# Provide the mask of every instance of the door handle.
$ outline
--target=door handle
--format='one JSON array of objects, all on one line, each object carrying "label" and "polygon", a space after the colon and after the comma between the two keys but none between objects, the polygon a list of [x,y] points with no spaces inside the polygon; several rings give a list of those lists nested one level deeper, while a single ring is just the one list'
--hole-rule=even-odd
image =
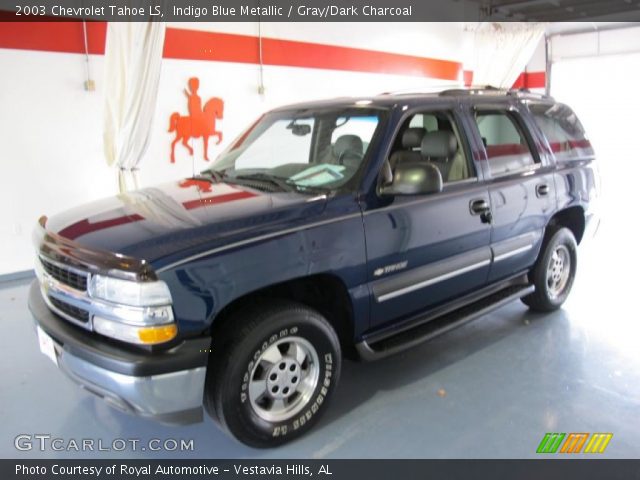
[{"label": "door handle", "polygon": [[490,206],[486,199],[475,199],[470,202],[470,211],[472,215],[480,215],[482,223],[492,223],[492,215]]},{"label": "door handle", "polygon": [[539,196],[545,196],[549,194],[550,189],[548,184],[538,184],[536,187],[536,194]]},{"label": "door handle", "polygon": [[472,215],[480,215],[489,211],[490,207],[488,203],[485,199],[478,199],[470,201],[470,210]]}]

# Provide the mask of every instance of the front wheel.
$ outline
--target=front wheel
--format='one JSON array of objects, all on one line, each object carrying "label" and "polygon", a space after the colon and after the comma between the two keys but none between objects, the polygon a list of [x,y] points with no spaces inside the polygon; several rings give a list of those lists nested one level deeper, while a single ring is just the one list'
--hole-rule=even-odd
[{"label": "front wheel", "polygon": [[533,310],[547,312],[559,309],[570,293],[575,277],[577,265],[577,245],[574,235],[569,229],[562,227],[557,227],[549,232],[539,256],[530,274],[530,280],[535,286],[535,291],[521,300]]},{"label": "front wheel", "polygon": [[310,429],[323,411],[338,382],[341,362],[340,344],[333,328],[318,312],[299,304],[284,302],[241,311],[224,324],[234,332],[224,332],[219,342],[214,341],[206,388],[205,405],[211,416],[240,441],[253,447],[271,447],[293,440]]}]

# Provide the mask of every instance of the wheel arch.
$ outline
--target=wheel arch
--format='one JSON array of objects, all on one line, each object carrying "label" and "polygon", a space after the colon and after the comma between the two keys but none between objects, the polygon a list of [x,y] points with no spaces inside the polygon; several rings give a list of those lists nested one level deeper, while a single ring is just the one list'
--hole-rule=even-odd
[{"label": "wheel arch", "polygon": [[342,279],[336,275],[328,273],[322,273],[289,280],[262,288],[245,294],[235,299],[221,309],[212,320],[211,327],[211,335],[215,339],[218,333],[230,327],[229,321],[235,313],[248,306],[253,306],[278,300],[290,301],[299,303],[314,309],[324,316],[337,333],[343,353],[346,357],[353,358],[357,356],[354,345],[354,314],[352,300],[347,288]]},{"label": "wheel arch", "polygon": [[579,245],[584,235],[586,226],[585,211],[583,207],[579,206],[572,206],[563,209],[555,213],[550,219],[546,228],[548,233],[550,230],[550,226],[566,227],[572,232]]}]

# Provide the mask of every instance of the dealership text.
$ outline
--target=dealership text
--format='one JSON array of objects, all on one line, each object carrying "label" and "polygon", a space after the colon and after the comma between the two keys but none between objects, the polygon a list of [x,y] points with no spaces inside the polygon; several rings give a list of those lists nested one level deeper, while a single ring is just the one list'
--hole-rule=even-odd
[{"label": "dealership text", "polygon": [[80,439],[66,439],[46,434],[20,434],[14,438],[14,447],[20,451],[30,451],[34,450],[45,451],[98,451],[103,452],[140,451],[194,451],[194,440],[176,439],[161,439],[153,438],[142,443],[138,438],[116,438],[110,441],[105,441],[101,439],[84,438]]},{"label": "dealership text", "polygon": [[[96,477],[100,477],[103,473],[107,476],[112,476],[117,474],[135,477],[154,475],[218,475],[231,472],[238,476],[292,475],[301,476],[313,476],[314,474],[309,466],[302,464],[281,465],[267,464],[254,465],[235,464],[230,468],[223,468],[213,465],[203,465],[183,466],[160,464],[154,466],[150,464],[144,465],[115,464],[107,466],[98,466],[64,465],[54,464],[49,467],[42,465],[25,465],[17,463],[15,467],[15,475],[23,475],[27,476],[52,474],[53,475],[80,476],[88,475]],[[325,464],[319,466],[315,473],[319,475],[332,475],[329,466]]]}]

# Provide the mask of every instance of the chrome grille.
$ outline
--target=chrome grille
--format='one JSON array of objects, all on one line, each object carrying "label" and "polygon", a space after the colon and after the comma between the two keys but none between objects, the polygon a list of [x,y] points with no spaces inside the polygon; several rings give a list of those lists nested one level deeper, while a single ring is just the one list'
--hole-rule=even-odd
[{"label": "chrome grille", "polygon": [[89,313],[88,311],[74,306],[50,296],[49,295],[49,300],[54,307],[62,313],[72,317],[78,321],[86,324],[89,320]]},{"label": "chrome grille", "polygon": [[49,275],[61,283],[80,291],[87,291],[87,279],[88,275],[77,271],[71,268],[68,268],[63,265],[49,261],[41,257],[40,260],[42,264],[44,271]]}]

